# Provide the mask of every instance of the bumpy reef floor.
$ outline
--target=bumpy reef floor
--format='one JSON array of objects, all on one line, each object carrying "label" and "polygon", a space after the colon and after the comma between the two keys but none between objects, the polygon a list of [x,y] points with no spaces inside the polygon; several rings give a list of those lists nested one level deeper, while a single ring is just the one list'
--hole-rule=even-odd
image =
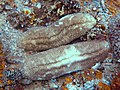
[{"label": "bumpy reef floor", "polygon": [[[120,90],[120,0],[0,0],[0,90]],[[24,49],[20,49],[16,44],[19,38],[22,38],[22,33],[29,31],[30,28],[35,27],[42,27],[40,26],[46,27],[52,24],[61,18],[67,15],[75,13],[79,13],[77,12],[86,13],[87,13],[91,15],[96,19],[97,23],[93,28],[88,31],[83,35],[77,39],[77,41],[82,42],[86,41],[99,40],[106,40],[110,45],[111,49],[108,53],[108,55],[106,59],[101,61],[101,62],[96,63],[93,67],[86,69],[82,71],[78,71],[68,74],[62,76],[54,79],[48,80],[35,81],[27,80],[21,81],[21,78],[23,78],[22,73],[16,70],[16,68],[21,70],[21,68],[19,68],[19,64],[24,63],[23,57],[27,54],[28,55],[33,53],[37,53],[37,50],[36,52],[30,51],[25,51]],[[77,42],[75,41],[74,41],[70,43]],[[26,85],[24,84],[22,83],[26,83]]]}]

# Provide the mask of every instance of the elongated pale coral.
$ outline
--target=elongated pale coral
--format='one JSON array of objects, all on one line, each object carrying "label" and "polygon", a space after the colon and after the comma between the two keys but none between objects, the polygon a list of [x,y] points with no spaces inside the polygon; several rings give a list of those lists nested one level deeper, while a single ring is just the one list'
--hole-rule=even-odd
[{"label": "elongated pale coral", "polygon": [[85,13],[74,13],[76,14],[71,14],[67,15],[60,19],[58,21],[51,25],[46,27],[38,27],[32,28],[32,29],[27,31],[27,33],[26,31],[20,40],[19,39],[18,46],[25,49],[26,50],[39,51],[49,49],[54,47],[58,47],[59,46],[64,45],[79,37],[84,34],[85,34],[85,32],[93,27],[96,23],[96,21],[94,17],[89,14]]},{"label": "elongated pale coral", "polygon": [[33,80],[42,80],[49,79],[53,78],[58,77],[64,74],[76,71],[77,70],[81,70],[86,69],[92,66],[97,62],[104,60],[106,58],[109,48],[108,42],[104,41],[92,41],[90,42],[86,42],[78,43],[70,45],[61,46],[57,48],[49,49],[49,50],[37,53],[38,54],[30,55],[26,56],[23,68],[24,72],[24,76],[25,76]]}]

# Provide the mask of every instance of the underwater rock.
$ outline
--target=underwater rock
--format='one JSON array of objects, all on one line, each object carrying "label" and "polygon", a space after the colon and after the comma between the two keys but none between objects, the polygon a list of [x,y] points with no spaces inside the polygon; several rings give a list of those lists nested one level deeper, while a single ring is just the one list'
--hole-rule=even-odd
[{"label": "underwater rock", "polygon": [[80,37],[80,36],[84,34],[96,24],[96,19],[92,16],[90,14],[84,13],[73,13],[75,14],[70,14],[63,17],[53,24],[49,26],[45,27],[36,27],[32,28],[24,33],[21,37],[22,37],[18,42],[18,46],[25,49],[25,50],[38,51],[49,49],[54,47],[58,47],[59,46],[64,45],[71,42],[73,40]]}]

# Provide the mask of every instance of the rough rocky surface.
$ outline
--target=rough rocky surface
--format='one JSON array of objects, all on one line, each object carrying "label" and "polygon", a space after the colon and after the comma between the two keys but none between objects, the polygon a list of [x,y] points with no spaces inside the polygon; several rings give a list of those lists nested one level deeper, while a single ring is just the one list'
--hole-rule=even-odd
[{"label": "rough rocky surface", "polygon": [[[90,90],[102,89],[109,90],[119,90],[120,86],[119,84],[120,82],[120,73],[119,46],[119,25],[120,1],[118,0],[0,0],[0,39],[2,46],[0,54],[0,89],[3,90],[12,90],[10,89],[17,90],[37,90],[35,89],[42,90],[51,90],[49,89],[56,90]],[[67,15],[74,13],[79,13],[77,12],[83,13],[87,13],[94,17],[96,20],[96,24],[92,29],[88,30],[86,34],[81,36],[74,41],[74,40],[68,44],[71,44],[79,42],[83,43],[84,41],[88,42],[92,40],[103,40],[107,41],[112,44],[111,45],[112,49],[108,54],[108,56],[105,60],[98,56],[98,57],[95,58],[100,58],[102,62],[98,62],[95,66],[91,67],[94,69],[88,69],[80,71],[76,71],[76,72],[65,75],[63,75],[57,78],[49,80],[37,81],[33,81],[24,77],[23,78],[23,73],[20,71],[24,72],[24,70],[20,66],[24,64],[26,56],[30,56],[40,52],[25,51],[24,49],[20,49],[17,44],[18,40],[22,37],[23,33],[30,30],[30,28],[42,26],[46,26],[47,27],[57,21],[61,18]],[[92,61],[94,60],[88,59]],[[27,85],[23,85],[23,83],[25,84]]]},{"label": "rough rocky surface", "polygon": [[111,20],[109,20],[109,29],[108,27],[109,39],[111,44],[113,56],[114,59],[119,60],[120,58],[120,14],[117,15],[111,18]]}]

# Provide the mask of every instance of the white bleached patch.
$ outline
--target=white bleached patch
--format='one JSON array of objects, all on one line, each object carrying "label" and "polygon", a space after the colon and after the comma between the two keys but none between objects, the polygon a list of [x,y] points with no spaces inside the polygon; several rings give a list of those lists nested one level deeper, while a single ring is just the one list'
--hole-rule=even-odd
[{"label": "white bleached patch", "polygon": [[70,46],[70,48],[64,50],[65,54],[64,55],[59,57],[58,60],[63,60],[61,59],[69,58],[75,55],[80,55],[82,53],[73,46]]},{"label": "white bleached patch", "polygon": [[64,65],[68,65],[68,66],[72,64],[70,63],[76,62],[82,60],[84,60],[90,56],[84,55],[86,56],[80,56],[81,52],[74,47],[75,46],[70,46],[70,48],[64,50],[65,53],[63,53],[65,54],[59,57],[58,58],[57,60],[61,61],[53,65],[49,66],[49,68],[54,67],[58,66],[57,67]]},{"label": "white bleached patch", "polygon": [[59,22],[59,25],[63,24],[63,22]]},{"label": "white bleached patch", "polygon": [[58,23],[54,25],[57,26],[64,24],[63,23],[63,22],[58,22]]},{"label": "white bleached patch", "polygon": [[72,28],[75,29],[79,27],[80,26],[76,25]]},{"label": "white bleached patch", "polygon": [[59,20],[65,20],[63,19],[74,17],[73,15],[67,15],[63,17]]},{"label": "white bleached patch", "polygon": [[72,16],[68,19],[71,21],[74,16],[75,15],[70,15]]},{"label": "white bleached patch", "polygon": [[55,24],[55,26],[59,26],[59,24]]},{"label": "white bleached patch", "polygon": [[82,30],[82,28],[78,28],[81,30]]}]

